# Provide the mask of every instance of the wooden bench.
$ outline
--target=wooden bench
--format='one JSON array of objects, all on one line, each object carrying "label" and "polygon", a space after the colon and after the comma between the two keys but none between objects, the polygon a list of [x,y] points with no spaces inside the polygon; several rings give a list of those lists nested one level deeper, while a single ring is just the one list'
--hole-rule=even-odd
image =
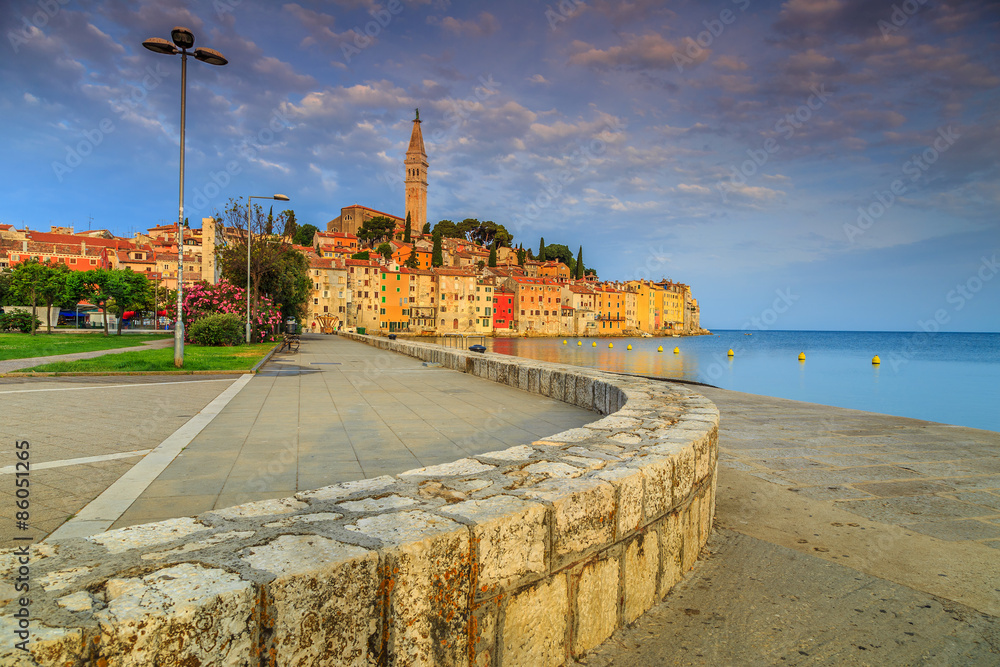
[{"label": "wooden bench", "polygon": [[277,352],[280,353],[287,348],[289,351],[298,352],[300,344],[300,338],[298,334],[287,334],[283,334],[283,341]]}]

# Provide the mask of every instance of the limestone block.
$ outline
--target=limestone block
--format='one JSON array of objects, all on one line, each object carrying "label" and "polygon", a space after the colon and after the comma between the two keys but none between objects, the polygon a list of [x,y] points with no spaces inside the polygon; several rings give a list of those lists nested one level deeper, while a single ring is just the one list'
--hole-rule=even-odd
[{"label": "limestone block", "polygon": [[576,376],[575,399],[574,403],[579,407],[589,410],[593,409],[594,405],[594,382],[593,378],[582,375]]},{"label": "limestone block", "polygon": [[208,519],[218,517],[231,520],[235,519],[273,515],[287,514],[306,509],[309,505],[293,498],[285,498],[281,499],[269,499],[251,502],[205,513],[204,518]]},{"label": "limestone block", "polygon": [[629,541],[624,553],[624,601],[623,616],[626,623],[631,623],[651,608],[657,597],[657,578],[659,567],[659,557],[660,547],[658,534],[654,529],[645,532],[641,532]]},{"label": "limestone block", "polygon": [[122,553],[134,548],[152,546],[166,543],[210,529],[192,518],[180,518],[126,527],[86,537],[85,539],[102,545],[112,554]]},{"label": "limestone block", "polygon": [[680,581],[684,573],[683,562],[683,533],[680,518],[680,513],[675,511],[669,514],[659,523],[660,547],[660,559],[662,564],[658,595],[660,599],[664,598],[676,583]]},{"label": "limestone block", "polygon": [[57,599],[56,601],[59,606],[74,612],[89,612],[93,610],[94,604],[94,600],[87,591],[79,591],[77,592]]},{"label": "limestone block", "polygon": [[594,400],[593,409],[602,414],[608,414],[608,398],[609,386],[606,382],[598,380],[594,382],[593,388],[594,392]]},{"label": "limestone block", "polygon": [[606,482],[593,479],[574,479],[570,480],[548,480],[524,492],[526,497],[551,503],[553,510],[553,551],[558,560],[551,565],[558,568],[572,557],[597,548],[602,548],[610,543],[614,534],[614,487]]},{"label": "limestone block", "polygon": [[372,640],[380,631],[379,561],[377,553],[316,535],[283,535],[268,544],[250,549],[242,559],[252,567],[276,576],[265,588],[275,608],[269,619],[273,622],[271,638],[276,665],[367,665],[371,659],[370,646],[379,644]]},{"label": "limestone block", "polygon": [[528,366],[523,364],[518,366],[518,381],[517,388],[518,388],[524,391],[529,391],[529,370]]},{"label": "limestone block", "polygon": [[0,616],[0,635],[3,639],[0,643],[0,665],[7,667],[17,667],[56,666],[81,664],[80,657],[88,655],[90,642],[86,633],[78,628],[53,628],[34,618],[30,621],[30,638],[27,644],[28,651],[23,651],[14,645],[23,640],[15,634],[19,630],[18,619],[6,613]]},{"label": "limestone block", "polygon": [[673,506],[678,506],[690,495],[695,479],[695,463],[693,446],[688,445],[681,448],[674,456],[673,497]]},{"label": "limestone block", "polygon": [[471,561],[469,531],[458,523],[420,510],[410,510],[361,519],[355,526],[346,527],[382,540],[389,604],[387,612],[387,659],[389,665],[447,665],[468,664],[467,608],[471,586]]},{"label": "limestone block", "polygon": [[683,541],[682,565],[685,572],[692,568],[697,558],[701,545],[699,537],[700,521],[700,498],[694,498],[681,514]]},{"label": "limestone block", "polygon": [[581,466],[589,470],[595,470],[600,469],[606,466],[608,461],[607,459],[594,457],[571,455],[566,455],[562,457],[564,461]]},{"label": "limestone block", "polygon": [[527,391],[536,394],[540,393],[539,390],[540,383],[539,376],[540,370],[536,367],[530,367],[528,370],[528,382]]},{"label": "limestone block", "polygon": [[618,622],[619,582],[619,561],[615,557],[593,561],[582,568],[576,588],[573,617],[575,624],[572,647],[573,655],[580,656],[606,640],[616,629]]},{"label": "limestone block", "polygon": [[54,591],[63,590],[67,588],[81,576],[93,570],[95,566],[79,566],[57,571],[50,572],[38,579],[38,583],[46,591]]},{"label": "limestone block", "polygon": [[565,663],[567,623],[569,609],[566,576],[561,574],[537,584],[511,597],[505,610],[503,629],[503,642],[500,662],[505,665],[520,665],[536,667],[557,667]]},{"label": "limestone block", "polygon": [[470,658],[469,663],[470,667],[492,667],[496,652],[497,632],[497,619],[498,613],[495,601],[490,600],[472,608],[470,622]]},{"label": "limestone block", "polygon": [[496,466],[487,465],[470,458],[463,458],[450,463],[424,467],[410,470],[400,473],[399,477],[403,479],[411,478],[457,476],[474,475],[493,470]]},{"label": "limestone block", "polygon": [[556,434],[546,437],[545,440],[552,442],[579,442],[595,435],[595,433],[587,428],[580,427],[566,430]]},{"label": "limestone block", "polygon": [[627,445],[636,445],[640,443],[642,439],[637,435],[629,433],[619,433],[610,437],[609,439]]},{"label": "limestone block", "polygon": [[550,478],[560,478],[567,479],[581,476],[585,471],[566,463],[547,461],[539,461],[523,468],[524,472],[536,475],[543,475]]},{"label": "limestone block", "polygon": [[529,460],[536,450],[527,445],[521,445],[517,446],[513,446],[503,450],[492,451],[477,455],[477,457],[495,459],[505,461],[524,461]]},{"label": "limestone block", "polygon": [[673,505],[673,485],[674,459],[655,455],[647,455],[634,459],[628,464],[632,466],[641,466],[645,477],[645,493],[643,503],[646,521],[651,521],[657,519],[669,511]]},{"label": "limestone block", "polygon": [[305,514],[288,517],[264,524],[265,527],[279,528],[284,527],[288,527],[296,525],[314,523],[324,521],[331,521],[343,518],[343,514],[328,512],[319,512],[314,514]]},{"label": "limestone block", "polygon": [[642,421],[636,418],[619,416],[617,414],[604,417],[601,419],[588,424],[588,428],[619,432],[633,430],[642,426]]},{"label": "limestone block", "polygon": [[594,458],[606,461],[619,461],[623,458],[617,454],[623,449],[617,446],[610,447],[605,444],[590,446],[576,446],[567,448],[565,451],[570,454],[574,454],[581,457]]},{"label": "limestone block", "polygon": [[101,636],[98,652],[108,663],[122,667],[142,667],[160,664],[250,665],[251,642],[257,633],[252,621],[256,593],[254,585],[229,572],[196,564],[184,563],[137,578],[108,580],[105,587],[106,607],[93,614],[100,624]]},{"label": "limestone block", "polygon": [[619,539],[638,529],[643,524],[643,504],[645,480],[645,476],[640,469],[619,466],[609,469],[603,470],[594,476],[612,484],[616,491],[616,516],[615,539]]},{"label": "limestone block", "polygon": [[544,396],[552,396],[552,370],[549,368],[541,368],[539,376],[539,393]]},{"label": "limestone block", "polygon": [[700,499],[699,534],[699,545],[703,546],[708,539],[711,530],[713,514],[712,489],[712,485],[706,485]]},{"label": "limestone block", "polygon": [[384,511],[392,509],[398,509],[419,504],[419,501],[394,494],[389,496],[374,498],[364,498],[354,501],[346,501],[339,503],[339,506],[351,512],[364,513],[372,513]]},{"label": "limestone block", "polygon": [[387,489],[397,484],[397,480],[391,476],[386,475],[373,478],[345,482],[308,491],[297,493],[295,497],[301,500],[337,500],[348,497],[357,493],[376,493]]},{"label": "limestone block", "polygon": [[505,588],[528,576],[547,573],[546,550],[548,538],[548,528],[546,520],[546,509],[543,505],[524,501],[514,497],[500,495],[481,500],[471,500],[442,508],[442,512],[475,521],[472,531],[477,577],[475,583],[477,597],[487,597],[496,593],[498,588]]},{"label": "limestone block", "polygon": [[199,540],[185,543],[173,549],[167,551],[146,553],[141,556],[141,560],[162,560],[201,550],[226,541],[244,539],[253,535],[255,531],[228,531],[226,532],[218,533]]}]

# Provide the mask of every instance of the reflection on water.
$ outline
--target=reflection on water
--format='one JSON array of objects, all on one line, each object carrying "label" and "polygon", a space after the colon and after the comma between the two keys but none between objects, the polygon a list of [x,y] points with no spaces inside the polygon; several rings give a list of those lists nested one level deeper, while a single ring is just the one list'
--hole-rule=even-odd
[{"label": "reflection on water", "polygon": [[[1000,431],[1000,334],[927,334],[887,332],[807,332],[785,331],[761,332],[720,331],[712,336],[669,338],[564,339],[546,338],[486,338],[485,345],[493,352],[615,371],[700,382],[733,390]],[[873,355],[881,356],[881,366],[871,365]],[[807,354],[804,362],[797,359],[800,352]],[[734,358],[727,357],[728,349],[734,350]]]}]

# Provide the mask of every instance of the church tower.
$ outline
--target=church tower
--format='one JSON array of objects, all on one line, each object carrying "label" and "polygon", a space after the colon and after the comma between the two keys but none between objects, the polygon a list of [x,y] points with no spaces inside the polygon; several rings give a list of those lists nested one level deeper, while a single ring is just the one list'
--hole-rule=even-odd
[{"label": "church tower", "polygon": [[417,109],[409,145],[405,159],[405,212],[411,216],[413,234],[419,234],[427,220],[427,177],[428,163],[421,131],[421,122],[419,118],[419,109]]}]

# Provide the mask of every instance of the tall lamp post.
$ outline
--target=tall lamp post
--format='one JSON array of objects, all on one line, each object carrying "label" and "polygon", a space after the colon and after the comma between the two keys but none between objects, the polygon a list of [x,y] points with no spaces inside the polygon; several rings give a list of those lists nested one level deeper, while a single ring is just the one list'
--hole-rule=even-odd
[{"label": "tall lamp post", "polygon": [[[171,30],[171,42],[161,38],[149,38],[142,43],[145,48],[156,53],[168,55],[182,55],[180,135],[180,163],[178,231],[177,312],[174,341],[174,365],[179,368],[183,366],[184,346],[184,330],[182,313],[183,291],[183,263],[184,259],[183,240],[184,204],[185,115],[186,99],[186,63],[189,51],[194,45],[195,39],[193,33],[186,28],[177,26]],[[197,48],[190,52],[198,60],[212,65],[223,66],[229,62],[220,52],[207,48]]]},{"label": "tall lamp post", "polygon": [[250,297],[250,245],[251,235],[250,231],[251,225],[251,200],[255,198],[282,201],[290,201],[288,196],[281,194],[276,194],[272,196],[248,196],[247,225],[247,289],[246,287],[247,299],[245,335],[247,344],[251,343],[251,329],[250,308],[251,304]]}]

